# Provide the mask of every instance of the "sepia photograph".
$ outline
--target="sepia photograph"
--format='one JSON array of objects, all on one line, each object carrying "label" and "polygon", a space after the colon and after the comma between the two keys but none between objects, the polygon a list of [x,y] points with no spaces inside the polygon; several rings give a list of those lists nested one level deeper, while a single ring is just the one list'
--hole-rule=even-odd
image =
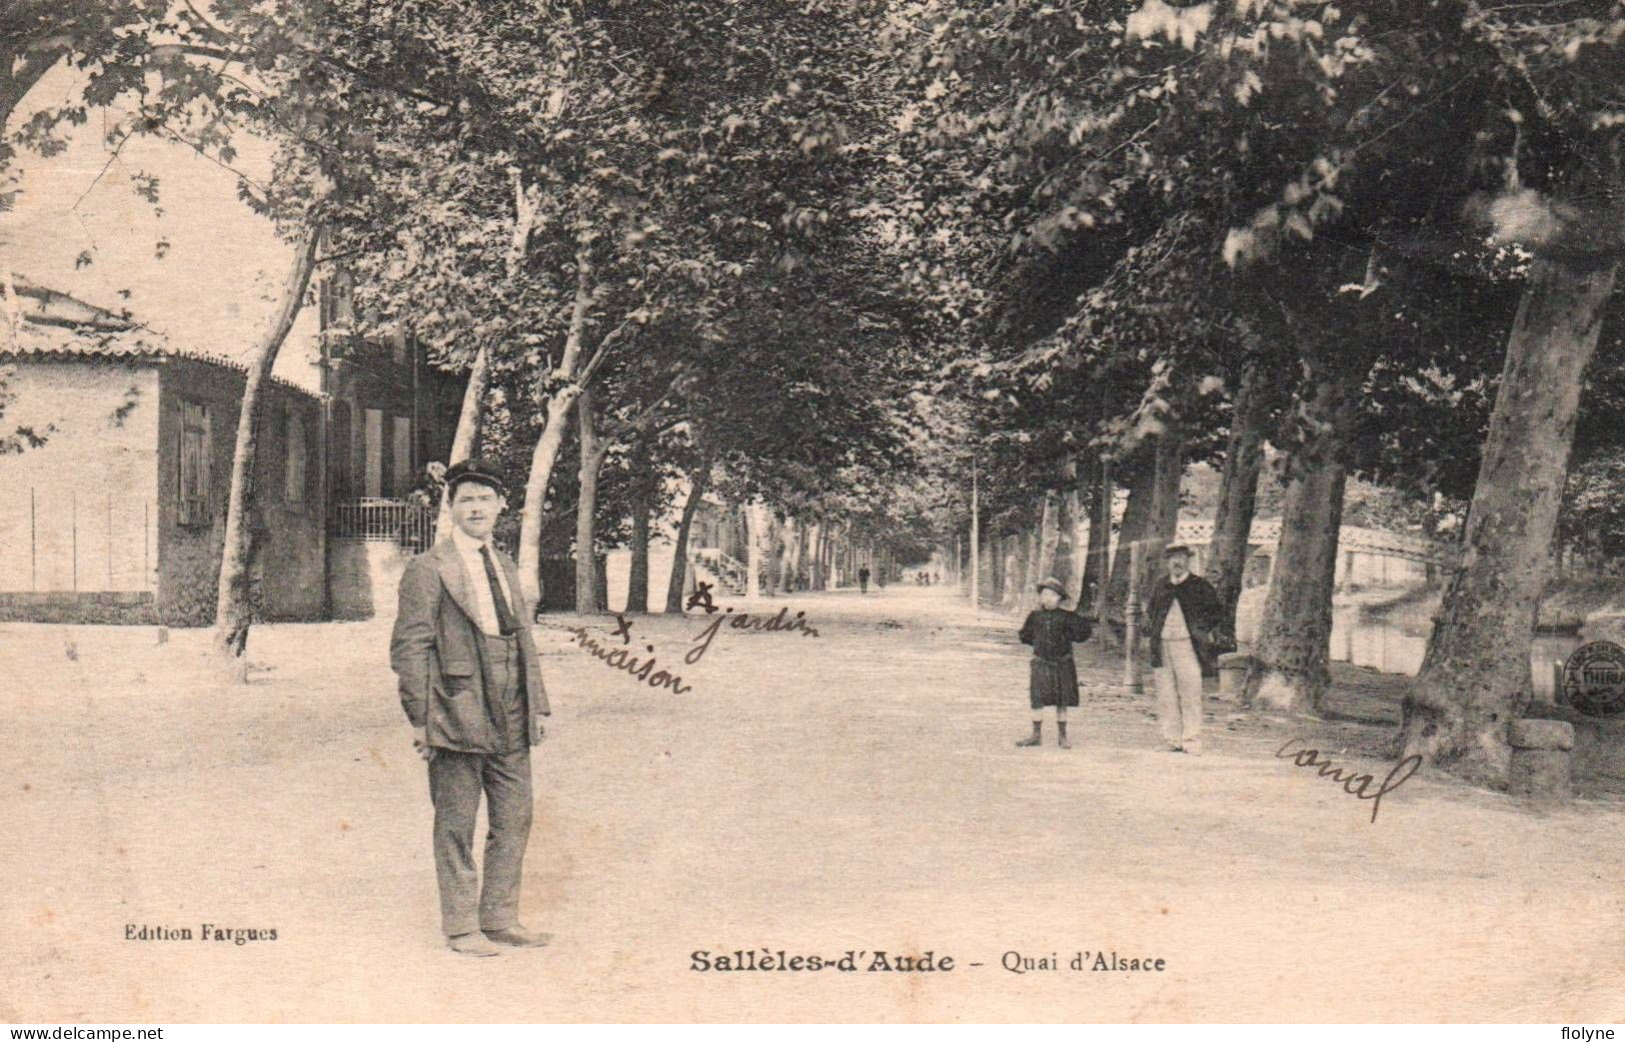
[{"label": "sepia photograph", "polygon": [[1625,0],[0,0],[0,910],[0,1021],[80,1038],[69,1025],[702,1024],[1555,1025],[1588,1042],[1625,1018]]}]

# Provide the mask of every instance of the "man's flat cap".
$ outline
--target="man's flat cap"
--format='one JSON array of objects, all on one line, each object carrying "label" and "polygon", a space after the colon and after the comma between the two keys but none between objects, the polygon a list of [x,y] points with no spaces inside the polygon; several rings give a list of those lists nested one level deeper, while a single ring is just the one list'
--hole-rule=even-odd
[{"label": "man's flat cap", "polygon": [[1188,545],[1175,543],[1167,545],[1163,552],[1163,557],[1168,557],[1180,555],[1191,556],[1192,552]]},{"label": "man's flat cap", "polygon": [[500,471],[481,460],[469,459],[453,465],[446,470],[445,479],[448,494],[454,494],[460,484],[468,482],[481,483],[504,495],[507,491],[507,483]]},{"label": "man's flat cap", "polygon": [[1047,589],[1053,590],[1063,599],[1069,599],[1067,592],[1059,580],[1053,577],[1048,577],[1037,584],[1037,589],[1040,591]]}]

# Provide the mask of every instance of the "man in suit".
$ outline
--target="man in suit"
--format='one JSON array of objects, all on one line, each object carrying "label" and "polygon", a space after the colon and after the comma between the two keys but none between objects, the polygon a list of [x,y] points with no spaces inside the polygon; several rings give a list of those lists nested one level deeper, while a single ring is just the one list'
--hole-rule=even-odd
[{"label": "man in suit", "polygon": [[[514,562],[490,543],[494,524],[506,505],[505,483],[499,473],[477,460],[449,467],[445,477],[453,525],[452,535],[409,562],[402,578],[390,654],[404,710],[415,732],[414,744],[427,764],[434,813],[433,844],[444,932],[453,951],[470,956],[496,956],[499,946],[540,947],[551,938],[523,927],[518,916],[522,864],[533,817],[530,747],[543,739],[542,717],[550,713],[538,659]],[[475,822],[483,790],[488,818],[482,889],[473,857]]]},{"label": "man in suit", "polygon": [[1169,545],[1164,552],[1167,576],[1151,591],[1147,629],[1157,697],[1157,711],[1164,738],[1172,751],[1201,756],[1201,733],[1204,705],[1203,676],[1216,672],[1214,648],[1226,629],[1225,612],[1214,586],[1190,571],[1191,552],[1186,545]]}]

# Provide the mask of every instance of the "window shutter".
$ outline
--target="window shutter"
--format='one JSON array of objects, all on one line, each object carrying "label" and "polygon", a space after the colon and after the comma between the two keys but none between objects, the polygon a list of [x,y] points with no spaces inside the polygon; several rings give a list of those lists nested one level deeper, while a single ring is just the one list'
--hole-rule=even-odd
[{"label": "window shutter", "polygon": [[210,424],[210,414],[207,406],[198,406],[200,434],[199,439],[199,468],[198,507],[199,521],[207,521],[210,516],[212,438]]},{"label": "window shutter", "polygon": [[177,519],[179,524],[186,525],[191,523],[188,489],[189,476],[189,457],[190,453],[188,432],[186,424],[186,405],[181,403],[181,425],[176,433],[177,441],[176,466],[176,489]]},{"label": "window shutter", "polygon": [[210,419],[207,407],[187,402],[181,402],[181,427],[178,438],[178,469],[177,498],[179,523],[186,525],[205,523],[209,518],[211,459]]}]

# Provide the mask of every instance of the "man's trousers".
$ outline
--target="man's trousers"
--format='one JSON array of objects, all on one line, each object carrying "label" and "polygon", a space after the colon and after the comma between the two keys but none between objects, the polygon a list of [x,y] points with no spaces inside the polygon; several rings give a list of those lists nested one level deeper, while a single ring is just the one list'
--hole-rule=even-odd
[{"label": "man's trousers", "polygon": [[[517,925],[522,866],[532,823],[533,803],[529,747],[501,755],[464,753],[440,749],[428,766],[431,797],[434,805],[433,845],[444,932],[448,937],[480,930],[499,930]],[[482,790],[486,796],[488,824],[483,866],[484,878],[482,889],[473,854],[474,831]]]},{"label": "man's trousers", "polygon": [[[504,754],[478,754],[439,749],[429,765],[430,792],[434,808],[434,853],[445,935],[450,936],[481,930],[501,930],[517,925],[522,865],[532,823],[533,797],[523,674],[515,638],[486,636],[481,658],[484,687],[504,747],[515,750]],[[488,826],[484,859],[484,884],[482,889],[473,856],[474,831],[482,790],[486,797]]]},{"label": "man's trousers", "polygon": [[1154,672],[1157,701],[1157,713],[1163,737],[1170,743],[1181,744],[1199,739],[1203,717],[1203,690],[1200,663],[1188,637],[1162,641],[1162,664]]}]

